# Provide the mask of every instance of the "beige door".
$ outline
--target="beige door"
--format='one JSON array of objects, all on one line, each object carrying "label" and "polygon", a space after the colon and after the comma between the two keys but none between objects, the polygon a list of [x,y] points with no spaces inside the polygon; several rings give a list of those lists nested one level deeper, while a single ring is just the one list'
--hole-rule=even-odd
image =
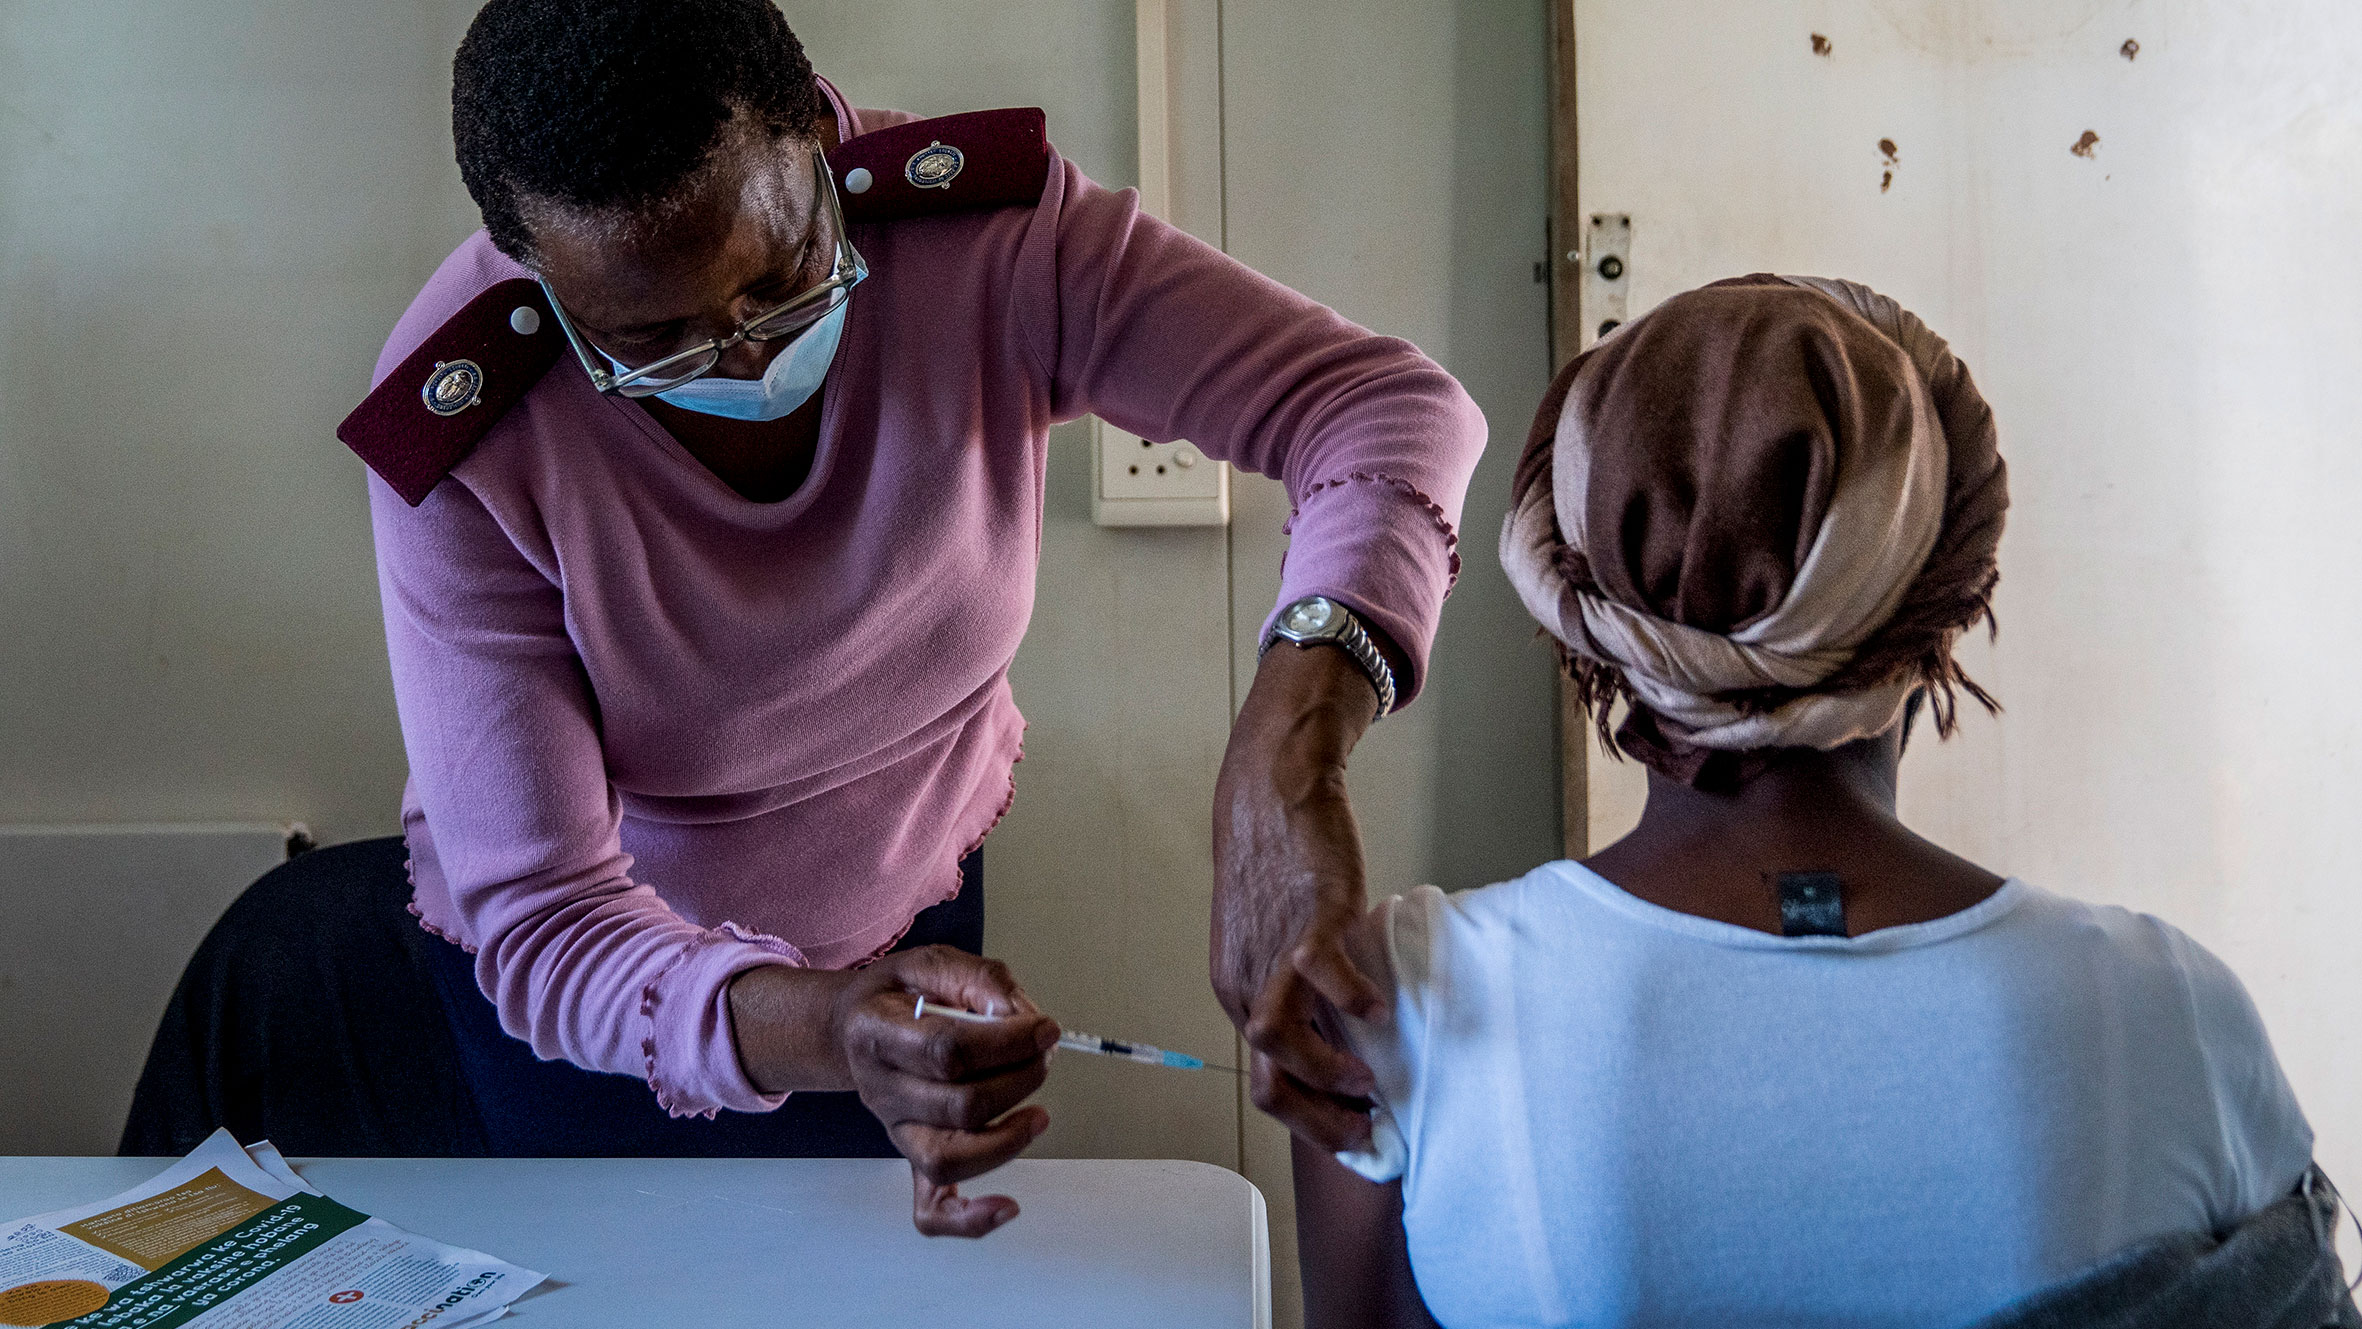
[{"label": "beige door", "polygon": [[[1956,742],[1915,744],[1905,769],[1904,815],[1946,845],[2039,886],[2159,913],[2223,956],[2252,990],[2334,1175],[2362,1176],[2362,912],[2349,835],[2362,784],[2361,640],[2362,344],[2362,81],[2362,7],[2330,0],[1571,0],[1578,214],[1630,214],[1631,313],[1706,280],[1761,270],[1854,277],[1892,294],[1952,340],[1996,409],[2015,499],[2002,552],[1998,646],[1968,642],[1965,663],[2008,707],[1998,720],[1972,714]],[[1619,835],[1638,808],[1631,765],[1591,762],[1591,842]]]}]

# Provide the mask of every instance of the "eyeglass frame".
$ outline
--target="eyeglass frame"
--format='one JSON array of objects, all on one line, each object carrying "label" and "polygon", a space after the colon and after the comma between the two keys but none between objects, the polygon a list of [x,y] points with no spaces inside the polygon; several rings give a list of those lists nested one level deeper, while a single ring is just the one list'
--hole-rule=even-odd
[{"label": "eyeglass frame", "polygon": [[[836,238],[836,257],[829,276],[784,302],[738,323],[732,333],[668,355],[648,364],[616,375],[599,363],[599,353],[578,330],[544,275],[534,273],[559,327],[598,393],[636,399],[672,390],[711,374],[725,353],[741,342],[769,342],[802,335],[816,325],[826,313],[796,328],[769,335],[759,335],[754,328],[799,307],[825,303],[832,307],[870,274],[868,267],[851,241],[832,176],[823,154],[814,150],[814,167]],[[658,370],[701,357],[711,357],[702,369],[679,379],[663,379],[660,387],[650,381]]]}]

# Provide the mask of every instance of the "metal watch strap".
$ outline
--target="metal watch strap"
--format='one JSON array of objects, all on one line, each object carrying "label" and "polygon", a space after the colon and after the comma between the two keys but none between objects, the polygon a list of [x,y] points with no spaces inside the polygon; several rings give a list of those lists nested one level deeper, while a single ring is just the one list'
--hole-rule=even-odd
[{"label": "metal watch strap", "polygon": [[[1300,647],[1323,644],[1334,644],[1346,651],[1366,675],[1378,695],[1379,705],[1375,719],[1382,719],[1393,710],[1397,694],[1392,670],[1351,607],[1338,603],[1336,607],[1344,616],[1343,626],[1335,636],[1308,642],[1283,638]],[[1258,659],[1284,636],[1275,627],[1259,645]]]}]

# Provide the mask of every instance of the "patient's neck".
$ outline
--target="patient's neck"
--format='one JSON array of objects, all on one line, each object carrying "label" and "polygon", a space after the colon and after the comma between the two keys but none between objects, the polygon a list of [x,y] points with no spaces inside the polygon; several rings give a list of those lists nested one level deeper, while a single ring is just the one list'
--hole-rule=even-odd
[{"label": "patient's neck", "polygon": [[1782,873],[1830,871],[1840,876],[1849,935],[1941,917],[1976,904],[2000,886],[2002,878],[1921,838],[1895,817],[1900,729],[1832,752],[1789,755],[1733,793],[1706,793],[1650,772],[1649,798],[1640,824],[1631,834],[1593,855],[1586,864],[1629,893],[1669,909],[1775,933],[1782,931],[1775,882]]}]

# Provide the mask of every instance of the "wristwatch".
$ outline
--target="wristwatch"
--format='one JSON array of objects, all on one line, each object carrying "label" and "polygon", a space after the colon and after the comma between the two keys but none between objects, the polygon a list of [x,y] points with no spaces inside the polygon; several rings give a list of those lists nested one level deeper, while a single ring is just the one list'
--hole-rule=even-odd
[{"label": "wristwatch", "polygon": [[1397,694],[1393,672],[1356,615],[1348,608],[1322,595],[1302,598],[1283,609],[1258,649],[1258,659],[1282,639],[1303,648],[1330,643],[1342,648],[1366,674],[1379,696],[1377,718],[1384,718],[1393,708]]}]

